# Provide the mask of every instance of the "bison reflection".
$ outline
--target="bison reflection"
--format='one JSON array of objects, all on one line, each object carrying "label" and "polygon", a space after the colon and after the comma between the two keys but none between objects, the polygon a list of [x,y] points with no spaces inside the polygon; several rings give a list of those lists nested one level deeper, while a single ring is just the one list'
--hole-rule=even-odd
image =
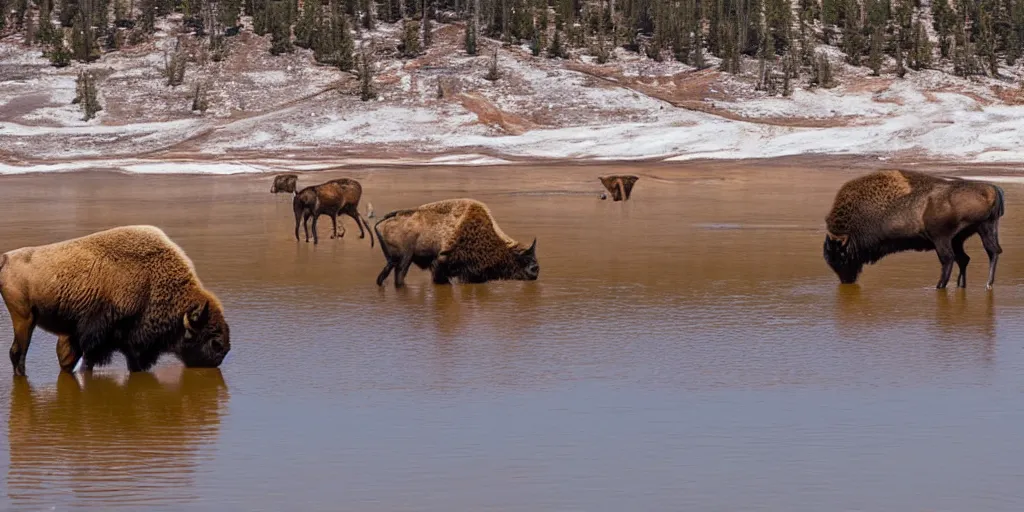
[{"label": "bison reflection", "polygon": [[832,209],[826,219],[827,229],[823,250],[825,260],[844,284],[855,283],[865,264],[872,264],[889,254],[910,250],[937,252],[942,268],[937,288],[946,288],[954,262],[959,266],[958,287],[966,287],[966,268],[971,258],[964,251],[964,240],[978,233],[990,261],[987,288],[992,287],[999,255],[1002,251],[998,239],[998,223],[1004,212],[1004,194],[998,186],[955,178],[938,177],[912,171],[886,170],[853,179],[842,186],[836,195]]},{"label": "bison reflection", "polygon": [[158,368],[152,372],[123,374],[119,377],[96,374],[59,374],[55,387],[35,388],[25,379],[15,379],[12,383],[8,433],[10,461],[7,483],[9,498],[21,508],[45,506],[50,508],[68,499],[68,506],[81,505],[104,509],[122,506],[148,507],[196,499],[197,456],[201,447],[215,441],[229,394],[219,369],[188,369],[176,366]]},{"label": "bison reflection", "polygon": [[[633,175],[614,175],[610,176],[598,177],[602,184],[608,191],[614,201],[624,201],[629,199],[634,185],[639,178]],[[606,195],[602,193],[601,200],[606,199]]]}]

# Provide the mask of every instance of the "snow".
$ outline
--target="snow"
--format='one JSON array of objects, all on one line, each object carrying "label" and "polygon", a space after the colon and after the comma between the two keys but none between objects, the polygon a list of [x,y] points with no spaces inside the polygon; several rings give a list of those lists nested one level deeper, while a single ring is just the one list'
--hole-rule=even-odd
[{"label": "snow", "polygon": [[[820,47],[833,62],[841,85],[832,89],[812,89],[799,82],[790,97],[768,97],[741,80],[694,70],[669,58],[661,63],[618,49],[608,65],[589,65],[602,71],[600,78],[566,68],[568,60],[531,57],[524,47],[499,49],[499,81],[485,80],[491,49],[475,58],[440,47],[423,61],[379,62],[380,99],[363,103],[353,92],[355,79],[327,66],[316,66],[306,49],[278,57],[268,55],[269,38],[246,33],[232,39],[228,60],[202,69],[190,63],[183,86],[170,89],[162,75],[163,52],[175,45],[176,19],[160,22],[155,51],[115,52],[88,66],[100,76],[100,95],[104,108],[94,120],[84,122],[79,105],[72,105],[79,62],[59,70],[49,66],[37,50],[0,40],[0,156],[0,174],[106,168],[136,173],[249,173],[396,162],[427,165],[500,165],[530,158],[616,160],[659,158],[670,162],[706,158],[764,158],[808,154],[861,154],[886,159],[900,152],[965,162],[1024,162],[1024,105],[1005,104],[999,95],[1017,87],[1008,79],[961,79],[936,70],[909,71],[905,79],[869,76],[870,70],[844,65],[838,48]],[[209,77],[209,110],[202,114],[191,111],[191,87],[199,77]],[[397,38],[399,27],[382,24],[372,33],[377,38]],[[181,159],[166,161],[145,159],[145,152],[172,151]],[[437,82],[442,76],[449,91],[437,99]],[[231,160],[234,151],[260,155],[244,160]],[[336,149],[340,155],[373,154],[372,158],[331,157]],[[705,93],[689,82],[708,79]],[[702,102],[709,112],[681,108]],[[1007,68],[1005,77],[1018,77],[1022,70]],[[288,153],[303,155],[302,162],[289,161]],[[482,105],[470,105],[461,94],[468,94]]]}]

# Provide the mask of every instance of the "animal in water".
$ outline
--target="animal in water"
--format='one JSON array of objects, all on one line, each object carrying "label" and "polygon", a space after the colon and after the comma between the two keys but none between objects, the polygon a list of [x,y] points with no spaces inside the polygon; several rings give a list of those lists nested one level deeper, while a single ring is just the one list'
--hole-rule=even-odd
[{"label": "animal in water", "polygon": [[393,211],[381,218],[374,226],[386,263],[376,282],[380,287],[391,271],[395,271],[394,282],[396,287],[401,287],[412,263],[423,269],[430,269],[434,284],[449,284],[453,278],[465,283],[481,283],[492,280],[536,280],[540,272],[536,253],[536,238],[529,247],[525,247],[506,235],[497,224],[487,206],[480,201],[464,198],[433,202],[411,209]]},{"label": "animal in water", "polygon": [[295,193],[297,185],[297,175],[293,174],[276,175],[270,191],[272,193]]},{"label": "animal in water", "polygon": [[986,288],[991,289],[999,257],[1002,251],[998,238],[999,220],[1005,213],[1004,191],[996,185],[975,181],[902,170],[881,170],[845,182],[836,194],[832,208],[826,219],[827,230],[824,242],[824,259],[843,284],[855,283],[865,264],[872,264],[889,254],[905,251],[936,251],[941,265],[941,274],[936,287],[941,290],[947,286],[954,262],[959,266],[958,287],[966,287],[966,271],[970,258],[964,250],[964,240],[978,233],[989,259],[989,270]]},{"label": "animal in water", "polygon": [[293,208],[295,219],[295,239],[299,241],[299,227],[301,222],[305,235],[305,241],[310,242],[308,222],[311,217],[314,244],[318,244],[318,235],[317,231],[318,219],[321,215],[330,215],[332,222],[333,232],[330,238],[339,238],[345,236],[345,227],[339,235],[337,231],[338,226],[337,217],[342,214],[347,215],[354,219],[360,231],[360,239],[364,238],[366,232],[370,232],[371,248],[374,244],[374,238],[367,220],[359,214],[358,207],[362,192],[362,187],[358,181],[347,178],[340,178],[317,185],[306,187],[296,193],[293,199]]},{"label": "animal in water", "polygon": [[[639,178],[638,176],[630,175],[611,175],[599,177],[599,179],[614,201],[624,201],[629,199],[634,185]],[[603,200],[607,198],[606,194],[602,193],[601,198]]]},{"label": "animal in water", "polygon": [[218,367],[230,350],[230,331],[219,299],[203,285],[186,253],[159,228],[147,224],[117,227],[61,242],[12,250],[0,256],[0,292],[12,319],[15,335],[9,354],[15,375],[25,376],[25,362],[34,329],[38,327],[58,336],[57,353],[61,370],[72,372],[80,358],[86,370],[108,364],[115,352],[123,353],[130,371],[145,371],[151,368],[163,353],[175,354],[187,367]]}]

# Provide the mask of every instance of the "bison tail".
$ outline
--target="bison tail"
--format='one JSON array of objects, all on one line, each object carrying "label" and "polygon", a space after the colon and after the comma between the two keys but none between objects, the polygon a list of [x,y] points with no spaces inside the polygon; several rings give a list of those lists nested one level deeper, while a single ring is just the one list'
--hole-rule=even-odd
[{"label": "bison tail", "polygon": [[992,185],[996,189],[997,195],[997,205],[996,205],[998,217],[1002,217],[1004,215],[1005,211],[1004,192],[1002,188],[997,185]]},{"label": "bison tail", "polygon": [[359,218],[362,222],[368,232],[371,244],[371,249],[374,245],[374,233],[376,230],[376,225],[372,230],[368,223],[367,218],[357,212]]}]

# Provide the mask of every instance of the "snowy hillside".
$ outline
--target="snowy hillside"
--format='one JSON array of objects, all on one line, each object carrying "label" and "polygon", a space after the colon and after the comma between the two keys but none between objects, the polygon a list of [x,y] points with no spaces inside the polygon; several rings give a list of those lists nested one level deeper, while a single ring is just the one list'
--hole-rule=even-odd
[{"label": "snowy hillside", "polygon": [[[215,63],[194,52],[182,86],[169,87],[163,73],[165,54],[173,48],[181,25],[174,19],[164,21],[152,42],[103,55],[100,61],[58,69],[14,35],[0,41],[0,172],[9,173],[110,166],[136,172],[245,172],[280,168],[280,160],[317,162],[311,166],[361,161],[393,161],[483,164],[522,159],[638,159],[753,158],[813,153],[876,155],[889,158],[931,158],[975,162],[1024,162],[1024,100],[1019,67],[1004,69],[1002,78],[961,79],[939,70],[909,71],[903,80],[888,72],[872,78],[868,69],[848,66],[836,50],[828,47],[840,86],[829,89],[811,88],[805,78],[796,82],[791,97],[773,96],[755,90],[753,83],[710,68],[698,71],[672,60],[657,62],[620,49],[607,64],[598,65],[588,56],[553,59],[532,56],[527,48],[485,41],[479,56],[467,56],[461,48],[462,26],[453,24],[437,27],[434,46],[415,60],[379,59],[375,86],[381,96],[375,101],[361,102],[354,75],[316,64],[307,49],[276,57],[268,54],[269,38],[245,32],[231,40],[228,59]],[[82,68],[96,74],[103,111],[86,123],[79,106],[73,104],[76,76]],[[204,113],[191,111],[193,86],[204,84],[209,107]],[[397,42],[397,27],[382,24],[372,35],[383,46]],[[500,77],[493,81],[485,79],[496,47]]]}]

